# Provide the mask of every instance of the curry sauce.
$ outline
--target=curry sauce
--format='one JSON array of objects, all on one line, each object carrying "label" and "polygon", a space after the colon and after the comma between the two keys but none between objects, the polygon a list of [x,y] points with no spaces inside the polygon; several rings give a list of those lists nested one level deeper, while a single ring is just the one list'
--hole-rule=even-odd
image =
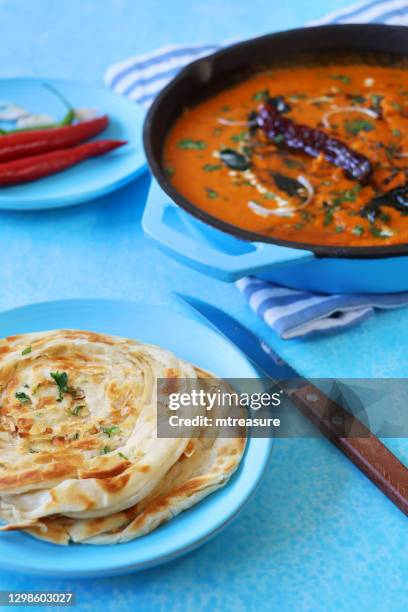
[{"label": "curry sauce", "polygon": [[[291,67],[263,71],[209,98],[192,108],[185,109],[170,131],[165,144],[163,165],[175,188],[191,202],[214,217],[245,230],[274,238],[319,245],[358,246],[408,243],[408,91],[407,72],[404,68],[359,64]],[[291,142],[280,125],[293,126],[303,135],[314,129],[318,138],[340,143],[352,158],[369,160],[370,172],[361,177],[334,163],[322,152],[310,154],[306,146],[297,148],[293,137]],[[282,121],[272,133],[262,127],[259,117],[269,109]]]}]

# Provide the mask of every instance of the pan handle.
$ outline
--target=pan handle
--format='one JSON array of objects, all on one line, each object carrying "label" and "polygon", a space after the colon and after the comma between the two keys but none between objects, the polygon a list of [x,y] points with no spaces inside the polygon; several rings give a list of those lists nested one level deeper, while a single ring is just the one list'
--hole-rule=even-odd
[{"label": "pan handle", "polygon": [[298,263],[315,258],[312,252],[263,243],[253,243],[240,240],[207,225],[191,216],[169,200],[168,196],[163,192],[154,179],[151,186],[142,221],[143,228],[146,234],[158,243],[158,246],[183,263],[206,274],[227,282],[232,282],[247,275],[256,275],[275,267]]}]

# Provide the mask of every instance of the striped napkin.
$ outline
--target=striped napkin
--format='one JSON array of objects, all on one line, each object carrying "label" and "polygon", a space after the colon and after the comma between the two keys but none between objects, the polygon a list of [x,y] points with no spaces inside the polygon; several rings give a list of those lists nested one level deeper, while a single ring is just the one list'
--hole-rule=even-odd
[{"label": "striped napkin", "polygon": [[[237,287],[248,300],[251,307],[260,317],[284,339],[296,338],[319,334],[344,330],[365,320],[373,315],[376,309],[390,309],[408,305],[408,292],[396,294],[378,295],[325,295],[294,290],[279,286],[250,277],[237,281]],[[147,109],[159,91],[187,64],[235,41],[226,41],[222,44],[168,45],[150,53],[130,58],[113,65],[106,71],[104,79],[106,84],[118,93],[128,97]],[[385,23],[397,25],[408,25],[408,0],[365,0],[309,24],[316,25],[335,23]]]}]

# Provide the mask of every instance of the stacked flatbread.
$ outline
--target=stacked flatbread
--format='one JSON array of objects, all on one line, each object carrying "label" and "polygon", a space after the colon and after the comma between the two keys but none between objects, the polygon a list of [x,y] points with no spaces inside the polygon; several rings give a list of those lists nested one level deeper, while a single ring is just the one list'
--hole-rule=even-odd
[{"label": "stacked flatbread", "polygon": [[188,392],[199,378],[203,384],[214,384],[215,379],[164,349],[123,338],[76,330],[59,330],[10,337],[0,341],[0,517],[7,523],[1,530],[24,530],[35,536],[59,544],[67,544],[71,541],[98,544],[125,542],[149,532],[225,484],[240,462],[245,446],[244,436],[230,437],[207,436],[204,428],[191,427],[184,438],[159,438],[157,434],[157,380],[164,378],[171,380],[172,392]]}]

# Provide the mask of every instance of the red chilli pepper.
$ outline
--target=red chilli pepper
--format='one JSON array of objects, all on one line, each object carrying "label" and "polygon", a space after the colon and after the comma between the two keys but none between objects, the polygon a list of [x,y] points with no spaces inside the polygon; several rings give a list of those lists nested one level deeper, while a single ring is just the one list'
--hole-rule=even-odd
[{"label": "red chilli pepper", "polygon": [[74,147],[51,152],[5,163],[0,165],[0,186],[10,186],[37,180],[62,171],[83,161],[89,158],[105,154],[125,144],[127,141],[111,140],[99,140]]},{"label": "red chilli pepper", "polygon": [[45,153],[51,151],[65,148],[76,145],[86,140],[95,136],[105,130],[109,123],[109,118],[105,115],[100,117],[73,125],[68,125],[61,127],[41,129],[21,132],[0,136],[0,162],[7,162],[12,160]]},{"label": "red chilli pepper", "polygon": [[269,140],[279,143],[294,151],[301,151],[313,157],[323,154],[326,160],[344,170],[346,175],[363,183],[367,182],[372,171],[371,163],[367,157],[349,148],[346,144],[318,129],[296,123],[292,120],[282,115],[270,101],[260,107],[256,117],[257,126],[263,130]]}]

